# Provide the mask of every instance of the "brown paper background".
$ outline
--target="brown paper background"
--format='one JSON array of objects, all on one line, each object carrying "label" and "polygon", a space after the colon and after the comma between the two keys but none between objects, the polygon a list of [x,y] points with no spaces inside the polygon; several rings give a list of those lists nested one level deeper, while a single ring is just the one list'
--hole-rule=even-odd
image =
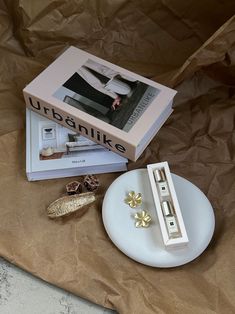
[{"label": "brown paper background", "polygon": [[[45,280],[94,302],[126,314],[177,313],[224,313],[235,313],[235,234],[235,136],[234,132],[235,114],[235,20],[232,16],[235,12],[235,1],[162,1],[158,0],[132,1],[123,0],[111,1],[65,1],[59,0],[29,1],[25,0],[15,1],[0,1],[0,197],[0,255],[11,262]],[[102,223],[101,214],[102,200],[106,189],[119,174],[108,174],[98,175],[101,183],[97,202],[91,206],[85,215],[55,222],[46,218],[45,210],[49,203],[62,195],[68,179],[28,182],[25,175],[25,109],[22,93],[23,87],[51,62],[58,53],[70,45],[74,45],[127,68],[176,88],[179,92],[176,98],[174,112],[137,162],[129,162],[129,169],[144,167],[149,163],[167,160],[172,171],[192,181],[206,194],[213,206],[216,218],[216,228],[214,237],[207,250],[193,262],[177,268],[165,269],[150,268],[133,261],[120,252],[107,237]]]}]

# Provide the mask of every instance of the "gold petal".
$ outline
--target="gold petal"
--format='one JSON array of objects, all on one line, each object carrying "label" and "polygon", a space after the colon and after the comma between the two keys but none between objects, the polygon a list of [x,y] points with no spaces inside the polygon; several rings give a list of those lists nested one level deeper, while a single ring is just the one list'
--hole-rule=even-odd
[{"label": "gold petal", "polygon": [[135,198],[135,193],[136,192],[132,191],[128,193],[129,198],[132,199],[133,199],[134,196]]},{"label": "gold petal", "polygon": [[149,227],[149,222],[143,222],[142,226],[145,228]]},{"label": "gold petal", "polygon": [[151,216],[147,215],[144,219],[145,222],[150,222],[152,220]]},{"label": "gold petal", "polygon": [[131,208],[135,208],[137,205],[135,201],[133,199],[131,203],[130,201],[130,204],[129,204]]},{"label": "gold petal", "polygon": [[144,218],[147,214],[145,210],[142,210],[141,213],[141,217]]},{"label": "gold petal", "polygon": [[134,217],[136,218],[134,219],[142,220],[142,217],[140,212],[137,212]]},{"label": "gold petal", "polygon": [[136,206],[136,204],[134,200],[133,199],[130,203],[130,207],[133,208],[137,207]]},{"label": "gold petal", "polygon": [[142,221],[142,227],[146,227],[148,224],[144,221]]},{"label": "gold petal", "polygon": [[137,228],[142,227],[142,222],[138,220],[138,221],[135,222],[135,227]]},{"label": "gold petal", "polygon": [[125,198],[124,202],[125,200],[125,204],[126,202],[129,206],[129,202],[131,202],[131,201],[128,197],[126,198]]}]

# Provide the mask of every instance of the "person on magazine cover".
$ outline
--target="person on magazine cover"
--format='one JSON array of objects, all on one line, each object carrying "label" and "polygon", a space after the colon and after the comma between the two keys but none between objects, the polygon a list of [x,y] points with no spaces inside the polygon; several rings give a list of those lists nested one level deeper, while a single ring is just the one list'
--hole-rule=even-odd
[{"label": "person on magazine cover", "polygon": [[112,70],[105,66],[99,64],[90,60],[89,60],[63,85],[67,88],[74,91],[74,92],[97,102],[110,109],[111,108],[114,110],[121,105],[122,97],[127,96],[131,94],[131,86],[125,82],[128,80],[130,82],[136,81],[126,76],[121,76],[119,73]]}]

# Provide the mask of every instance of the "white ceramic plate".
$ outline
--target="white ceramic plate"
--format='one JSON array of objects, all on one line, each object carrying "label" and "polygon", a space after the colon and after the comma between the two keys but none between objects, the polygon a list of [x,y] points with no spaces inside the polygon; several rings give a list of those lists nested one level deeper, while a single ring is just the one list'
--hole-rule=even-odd
[{"label": "white ceramic plate", "polygon": [[[181,209],[189,239],[189,244],[183,248],[165,249],[162,240],[157,215],[154,206],[147,170],[145,169],[139,169],[127,172],[116,179],[111,185],[107,191],[104,198],[102,212],[103,220],[105,228],[111,240],[124,254],[138,262],[155,267],[173,267],[185,264],[191,261],[200,255],[207,247],[213,235],[215,224],[214,212],[210,203],[206,196],[197,187],[187,180],[179,176],[172,174],[174,185]],[[144,209],[148,211],[152,217],[153,222],[149,228],[135,228],[133,214],[140,209]],[[131,190],[142,193],[143,204],[136,210],[131,208],[123,201]]]}]

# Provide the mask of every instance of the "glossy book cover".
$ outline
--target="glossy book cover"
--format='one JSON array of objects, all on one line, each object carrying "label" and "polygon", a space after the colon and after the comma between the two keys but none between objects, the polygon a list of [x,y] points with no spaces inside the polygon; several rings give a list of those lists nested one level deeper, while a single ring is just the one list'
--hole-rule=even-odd
[{"label": "glossy book cover", "polygon": [[92,174],[120,171],[125,171],[127,168],[127,159],[116,154],[104,147],[63,126],[36,113],[26,108],[26,172],[29,180],[37,180]]},{"label": "glossy book cover", "polygon": [[172,101],[176,91],[101,59],[74,47],[70,47],[36,78],[26,86],[23,92],[27,107],[67,127],[121,155],[132,160],[136,160],[168,117],[172,111]]}]

